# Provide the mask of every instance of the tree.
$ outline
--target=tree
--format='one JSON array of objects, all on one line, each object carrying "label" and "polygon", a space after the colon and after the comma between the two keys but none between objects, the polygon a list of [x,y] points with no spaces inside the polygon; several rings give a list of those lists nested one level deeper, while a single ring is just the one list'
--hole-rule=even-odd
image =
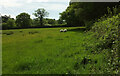
[{"label": "tree", "polygon": [[54,19],[50,19],[46,18],[45,20],[47,24],[51,24],[52,25],[56,24],[56,20]]},{"label": "tree", "polygon": [[57,21],[58,24],[63,24],[64,22],[62,18],[60,17]]},{"label": "tree", "polygon": [[3,19],[2,20],[2,25],[0,27],[2,26],[3,29],[9,29],[14,28],[16,24],[15,25],[15,21],[14,18],[10,18],[10,14],[9,16],[5,15],[0,17]]},{"label": "tree", "polygon": [[[111,8],[117,5],[119,5],[119,3],[117,2],[113,3],[103,2],[70,2],[70,4],[66,10],[60,14],[62,19],[66,21],[67,23],[67,25],[76,26],[84,25],[88,28],[91,27],[91,26],[94,21],[95,20],[99,18],[105,14],[107,14],[107,7],[110,7]],[[115,11],[116,13],[116,10]]]},{"label": "tree", "polygon": [[4,30],[8,29],[8,27],[7,23],[2,23],[2,29]]},{"label": "tree", "polygon": [[32,22],[29,14],[27,13],[21,13],[17,16],[16,17],[16,23],[18,27],[23,28],[27,28],[31,26],[31,22]]},{"label": "tree", "polygon": [[33,19],[33,26],[36,26],[34,27],[39,26],[39,22],[40,23],[38,18],[34,18],[36,19]]},{"label": "tree", "polygon": [[10,20],[10,14],[9,16],[5,15],[3,16],[2,17],[2,23],[6,23],[8,20],[9,18]]},{"label": "tree", "polygon": [[70,26],[79,26],[83,25],[82,20],[84,19],[81,19],[80,15],[79,17],[80,13],[79,11],[78,13],[78,5],[77,4],[79,3],[76,3],[72,4],[66,9],[67,10],[62,13],[60,13],[61,17],[60,15],[60,19],[65,20],[66,23],[67,21],[67,25]]},{"label": "tree", "polygon": [[13,19],[8,19],[7,24],[8,28],[11,29],[9,28],[14,28],[16,24],[15,25],[15,20]]},{"label": "tree", "polygon": [[37,16],[38,20],[39,18],[40,26],[43,26],[43,19],[46,15],[47,17],[49,13],[44,9],[42,8],[38,9],[34,12],[36,13],[33,13],[36,18]]}]

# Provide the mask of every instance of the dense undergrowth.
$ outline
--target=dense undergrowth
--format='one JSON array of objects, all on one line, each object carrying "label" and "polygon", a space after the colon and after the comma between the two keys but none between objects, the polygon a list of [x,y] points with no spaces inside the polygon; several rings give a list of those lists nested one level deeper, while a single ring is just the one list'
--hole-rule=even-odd
[{"label": "dense undergrowth", "polygon": [[90,31],[94,33],[94,38],[95,36],[98,40],[98,41],[95,46],[96,50],[93,52],[107,52],[107,56],[106,56],[108,60],[107,61],[108,65],[109,65],[105,70],[104,72],[106,73],[113,74],[118,74],[120,69],[119,66],[120,68],[119,63],[120,62],[119,55],[119,50],[120,52],[119,47],[120,49],[119,43],[119,39],[118,32],[119,34],[118,30],[119,31],[118,27],[120,26],[120,13],[117,15],[116,15],[109,17],[102,17],[102,18],[97,21],[99,22],[95,22],[91,30]]}]

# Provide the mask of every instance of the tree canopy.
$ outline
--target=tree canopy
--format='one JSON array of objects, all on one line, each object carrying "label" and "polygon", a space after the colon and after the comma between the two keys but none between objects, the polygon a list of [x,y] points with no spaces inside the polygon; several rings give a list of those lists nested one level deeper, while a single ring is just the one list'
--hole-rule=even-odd
[{"label": "tree canopy", "polygon": [[37,16],[38,21],[39,19],[40,26],[43,26],[43,18],[47,16],[48,16],[49,13],[43,8],[39,8],[41,9],[37,9],[34,14],[33,12],[33,14],[36,18]]},{"label": "tree canopy", "polygon": [[29,14],[27,13],[21,13],[17,16],[16,17],[16,22],[17,26],[23,28],[27,28],[31,26],[31,19]]},{"label": "tree canopy", "polygon": [[109,13],[107,11],[107,7],[112,8],[115,6],[119,5],[119,3],[117,2],[114,3],[110,2],[75,2],[71,3],[70,1],[70,4],[66,10],[64,12],[60,13],[62,19],[66,21],[69,26],[71,25],[72,26],[79,26],[83,25],[82,26],[86,25],[87,26],[91,24],[89,24],[91,20],[92,21],[93,21],[99,18],[105,14]]}]

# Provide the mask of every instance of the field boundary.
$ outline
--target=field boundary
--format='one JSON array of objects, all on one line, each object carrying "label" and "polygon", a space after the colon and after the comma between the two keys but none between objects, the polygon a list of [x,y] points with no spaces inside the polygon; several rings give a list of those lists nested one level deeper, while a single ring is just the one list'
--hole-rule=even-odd
[{"label": "field boundary", "polygon": [[[19,29],[29,29],[42,28],[56,28],[69,27],[80,27],[84,29],[86,29],[86,27],[78,26],[43,26],[39,27],[34,27],[22,28],[16,28],[6,29],[2,29],[2,30],[6,30]],[[1,30],[1,29],[0,28],[0,30]]]}]

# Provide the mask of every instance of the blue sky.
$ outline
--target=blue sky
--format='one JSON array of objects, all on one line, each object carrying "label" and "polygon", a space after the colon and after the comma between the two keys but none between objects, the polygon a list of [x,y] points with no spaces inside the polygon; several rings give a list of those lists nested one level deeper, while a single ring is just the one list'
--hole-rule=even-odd
[{"label": "blue sky", "polygon": [[63,12],[67,7],[68,7],[69,3],[70,0],[0,0],[0,13],[3,15],[11,15],[11,17],[15,18],[17,15],[23,12],[29,13],[31,16],[31,18],[35,18],[33,14],[35,10],[37,10],[39,8],[44,8],[48,13],[49,11],[49,15],[48,18],[59,19],[59,13]]}]

